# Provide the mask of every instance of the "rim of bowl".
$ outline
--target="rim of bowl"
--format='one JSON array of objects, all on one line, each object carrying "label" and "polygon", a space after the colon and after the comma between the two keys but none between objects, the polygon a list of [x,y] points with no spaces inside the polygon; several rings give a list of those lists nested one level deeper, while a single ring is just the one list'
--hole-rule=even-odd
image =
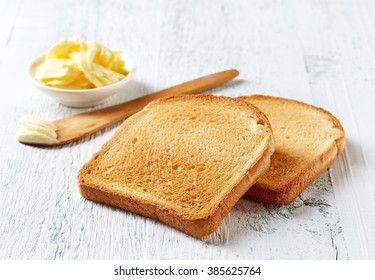
[{"label": "rim of bowl", "polygon": [[[30,82],[35,86],[45,90],[52,91],[68,93],[92,93],[103,90],[103,89],[107,90],[113,88],[121,86],[122,84],[126,84],[134,76],[137,66],[133,57],[126,52],[122,52],[122,56],[125,62],[125,68],[128,72],[124,79],[109,85],[103,87],[87,89],[68,89],[52,87],[46,85],[42,83],[37,81],[34,76],[37,68],[45,59],[46,54],[39,55],[29,63],[27,70],[27,75]],[[126,67],[127,63],[130,63],[130,68]]]}]

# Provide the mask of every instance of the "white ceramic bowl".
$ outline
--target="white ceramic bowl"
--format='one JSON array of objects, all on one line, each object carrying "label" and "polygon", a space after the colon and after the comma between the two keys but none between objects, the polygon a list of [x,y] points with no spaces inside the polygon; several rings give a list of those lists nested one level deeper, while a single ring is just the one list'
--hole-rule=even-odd
[{"label": "white ceramic bowl", "polygon": [[56,88],[47,86],[35,80],[35,74],[36,70],[41,63],[45,60],[45,54],[37,58],[29,65],[28,72],[28,76],[31,83],[43,92],[48,95],[55,99],[62,104],[72,107],[87,107],[97,105],[103,102],[107,98],[113,95],[122,91],[133,77],[135,73],[136,69],[136,64],[134,60],[130,55],[126,53],[122,53],[122,58],[124,59],[125,63],[126,70],[128,71],[128,75],[123,79],[111,85],[99,88],[77,90]]}]

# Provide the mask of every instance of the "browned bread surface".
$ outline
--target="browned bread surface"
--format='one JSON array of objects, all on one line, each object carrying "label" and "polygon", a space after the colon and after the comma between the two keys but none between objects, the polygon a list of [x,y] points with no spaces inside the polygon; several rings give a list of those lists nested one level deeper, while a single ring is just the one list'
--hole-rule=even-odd
[{"label": "browned bread surface", "polygon": [[239,99],[244,100],[256,106],[265,113],[271,124],[275,139],[276,145],[276,149],[271,158],[271,165],[268,171],[264,173],[253,187],[246,193],[245,197],[257,201],[277,206],[289,204],[321,174],[330,166],[332,165],[337,156],[343,152],[345,144],[345,137],[343,128],[337,118],[328,112],[320,108],[300,102],[288,99],[269,96],[257,95],[239,97]]},{"label": "browned bread surface", "polygon": [[194,237],[202,237],[215,231],[223,219],[234,205],[269,166],[274,147],[272,132],[268,121],[263,113],[247,102],[230,98],[207,95],[166,98],[150,103],[145,109],[126,120],[114,135],[79,171],[78,180],[80,192],[85,198],[129,211],[161,221]]}]

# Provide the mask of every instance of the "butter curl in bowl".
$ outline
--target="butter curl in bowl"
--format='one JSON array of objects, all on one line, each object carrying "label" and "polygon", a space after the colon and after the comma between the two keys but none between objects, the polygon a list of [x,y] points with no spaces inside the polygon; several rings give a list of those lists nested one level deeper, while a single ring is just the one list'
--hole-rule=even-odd
[{"label": "butter curl in bowl", "polygon": [[69,106],[78,107],[84,107],[96,105],[104,101],[104,99],[114,94],[123,90],[126,85],[134,75],[136,67],[134,60],[131,56],[119,50],[113,50],[97,42],[85,42],[77,38],[70,39],[62,39],[48,50],[47,54],[39,57],[30,64],[28,73],[33,84],[49,95],[55,98],[61,103]]}]

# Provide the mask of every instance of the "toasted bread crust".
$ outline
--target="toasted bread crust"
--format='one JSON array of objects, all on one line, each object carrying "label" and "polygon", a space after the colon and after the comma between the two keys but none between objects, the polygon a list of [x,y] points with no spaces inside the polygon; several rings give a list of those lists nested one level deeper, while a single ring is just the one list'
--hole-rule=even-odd
[{"label": "toasted bread crust", "polygon": [[293,180],[286,184],[279,186],[280,191],[276,191],[271,189],[268,185],[257,182],[249,190],[244,197],[252,200],[275,206],[287,205],[291,203],[312,183],[328,168],[333,164],[338,154],[337,146],[332,146],[332,148],[322,155],[303,171],[298,174]]},{"label": "toasted bread crust", "polygon": [[[334,124],[334,128],[338,128],[341,132],[332,142],[323,153],[316,155],[305,168],[299,170],[291,180],[286,181],[281,178],[274,178],[271,184],[267,183],[262,180],[263,176],[267,176],[267,171],[256,184],[246,193],[244,197],[256,201],[277,206],[290,204],[298,196],[329,167],[333,164],[337,156],[341,154],[344,150],[345,144],[345,137],[344,130],[338,119],[326,110],[301,102],[284,98],[259,95],[254,95],[250,96],[238,97],[251,103],[252,99],[265,100],[275,102],[286,102],[291,106],[301,106],[305,108],[305,110],[311,110],[319,112],[323,116],[327,117]],[[280,124],[271,121],[271,125],[276,127]],[[277,136],[275,136],[275,141],[277,142]],[[272,164],[272,157],[271,159],[271,166]]]},{"label": "toasted bread crust", "polygon": [[[208,95],[202,95],[198,96],[186,96],[167,98],[155,101],[147,106],[144,110],[132,117],[133,119],[124,123],[110,140],[104,144],[100,151],[94,155],[92,159],[82,167],[78,174],[78,178],[79,190],[84,198],[97,202],[102,203],[160,221],[197,238],[205,236],[215,231],[223,219],[234,205],[247,191],[265,170],[267,170],[270,164],[270,158],[274,150],[273,137],[269,122],[263,113],[257,108],[244,101],[231,99],[226,97],[220,97]],[[172,207],[162,207],[149,200],[140,198],[133,195],[125,195],[108,188],[99,180],[87,180],[92,178],[91,170],[95,170],[95,159],[104,155],[116,142],[121,140],[124,135],[124,131],[126,124],[139,117],[154,106],[158,106],[165,103],[176,102],[176,106],[182,101],[188,100],[201,100],[212,102],[226,103],[250,112],[257,119],[259,124],[265,127],[268,132],[265,147],[248,170],[233,186],[208,213],[200,215],[193,213],[181,213],[177,211]]]},{"label": "toasted bread crust", "polygon": [[141,202],[135,199],[128,197],[121,197],[112,192],[103,191],[99,185],[94,185],[82,183],[82,179],[88,171],[84,169],[81,169],[78,176],[79,190],[82,196],[89,200],[101,203],[128,211],[146,217],[162,222],[175,228],[187,234],[196,238],[201,238],[210,234],[216,230],[237,201],[248,191],[249,187],[253,185],[257,178],[267,170],[270,164],[270,158],[273,152],[272,146],[268,146],[263,156],[251,169],[247,171],[245,175],[241,180],[221,202],[212,214],[204,218],[196,219],[192,219],[172,213],[167,209],[162,209],[154,204],[143,201]]}]

